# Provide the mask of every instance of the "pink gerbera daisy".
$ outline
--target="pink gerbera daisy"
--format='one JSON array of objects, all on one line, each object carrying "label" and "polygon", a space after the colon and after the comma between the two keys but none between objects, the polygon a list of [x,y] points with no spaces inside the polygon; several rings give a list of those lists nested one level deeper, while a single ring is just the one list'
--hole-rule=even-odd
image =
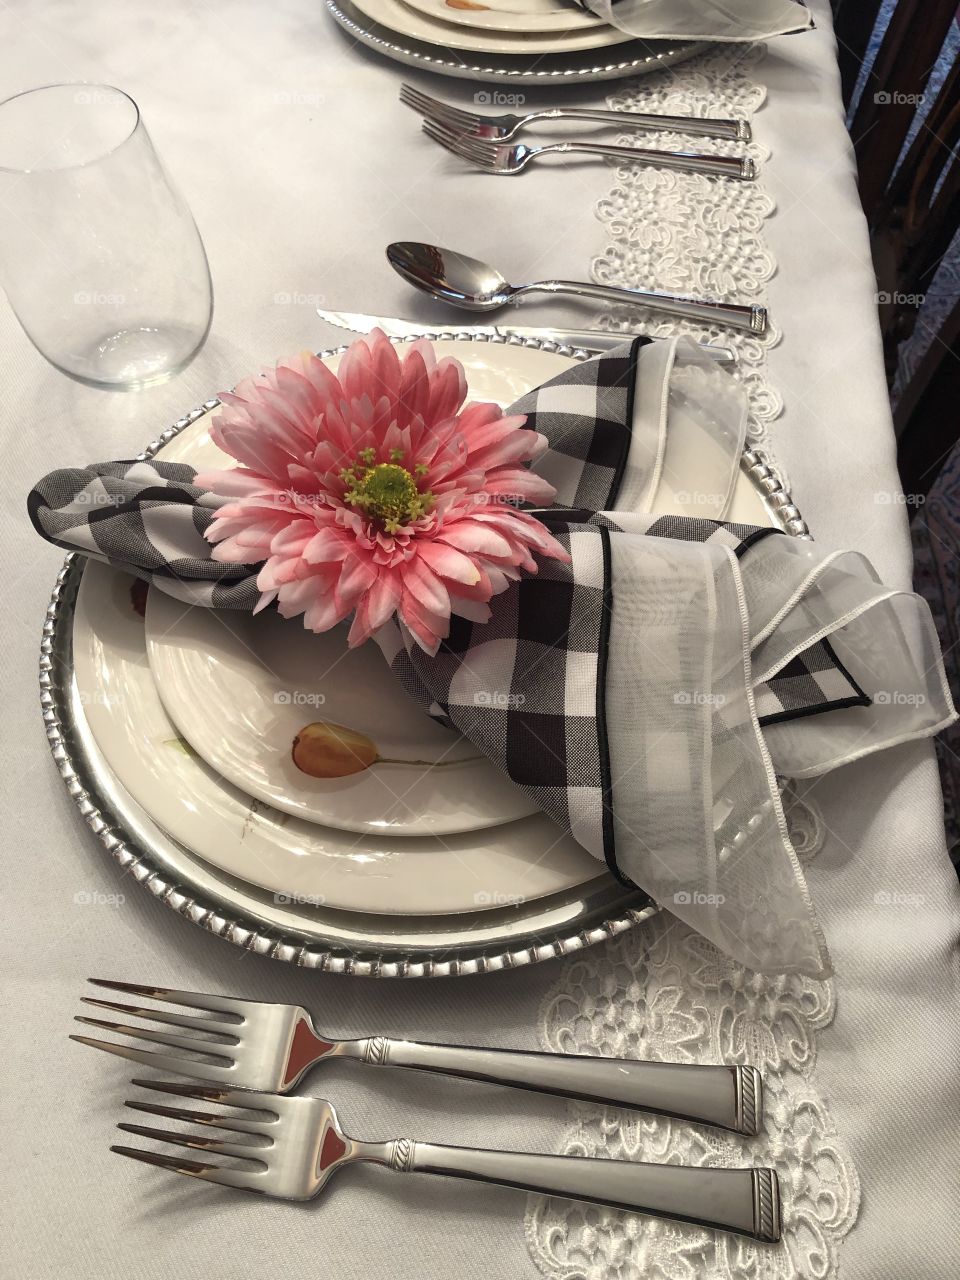
[{"label": "pink gerbera daisy", "polygon": [[413,343],[402,356],[379,330],[351,344],[335,373],[309,352],[220,396],[224,406],[210,432],[217,445],[242,465],[234,469],[200,474],[196,483],[228,498],[208,530],[215,560],[234,563],[265,562],[257,578],[261,608],[275,599],[284,618],[303,613],[305,627],[320,632],[353,614],[349,645],[361,644],[396,612],[419,645],[432,654],[448,631],[451,612],[482,622],[491,615],[487,602],[525,572],[537,571],[533,552],[563,560],[570,558],[539,520],[510,504],[516,499],[546,506],[555,496],[554,488],[525,465],[545,449],[546,440],[489,402],[463,405],[467,390],[463,367],[453,358],[438,360],[428,341]]}]

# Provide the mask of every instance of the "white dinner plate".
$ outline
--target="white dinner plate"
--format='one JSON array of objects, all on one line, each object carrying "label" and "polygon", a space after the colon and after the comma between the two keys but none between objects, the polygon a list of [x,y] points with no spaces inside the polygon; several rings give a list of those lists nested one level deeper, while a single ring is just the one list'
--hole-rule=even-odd
[{"label": "white dinner plate", "polygon": [[180,733],[207,764],[246,793],[298,818],[348,831],[398,835],[441,835],[478,830],[538,812],[530,797],[487,761],[467,739],[432,720],[398,684],[373,641],[351,650],[347,645],[348,623],[318,635],[304,629],[301,619],[285,620],[273,609],[257,615],[233,611],[193,608],[158,591],[150,591],[146,615],[146,638],[150,667],[164,707]]},{"label": "white dinner plate", "polygon": [[473,835],[429,838],[355,835],[295,819],[248,797],[203,763],[176,731],[159,698],[147,660],[143,608],[143,583],[107,565],[88,563],[77,596],[74,626],[74,667],[83,712],[106,761],[124,788],[168,834],[220,869],[276,895],[279,902],[336,906],[345,910],[404,915],[474,911],[503,904],[505,894],[538,896],[597,877],[600,865],[542,814]]},{"label": "white dinner plate", "polygon": [[473,28],[501,32],[560,33],[608,28],[602,19],[575,6],[570,0],[472,0],[404,0],[407,5],[437,20]]},{"label": "white dinner plate", "polygon": [[353,7],[370,20],[402,36],[445,49],[466,51],[479,54],[516,55],[536,55],[550,53],[567,53],[604,48],[635,40],[630,34],[604,24],[592,24],[585,28],[572,26],[561,32],[535,32],[488,30],[462,26],[439,19],[432,14],[412,8],[400,0],[352,0]]}]

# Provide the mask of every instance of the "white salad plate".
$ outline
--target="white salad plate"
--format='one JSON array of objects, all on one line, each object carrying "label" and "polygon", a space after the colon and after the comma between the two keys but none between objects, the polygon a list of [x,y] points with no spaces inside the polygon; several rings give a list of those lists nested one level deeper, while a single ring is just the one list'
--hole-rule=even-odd
[{"label": "white salad plate", "polygon": [[[489,812],[477,831],[443,836],[349,831],[292,816],[233,785],[200,758],[174,725],[158,693],[148,660],[142,584],[112,568],[71,555],[60,575],[48,613],[41,656],[42,699],[51,747],[72,796],[108,850],[159,898],[196,923],[249,949],[318,969],[389,976],[436,976],[496,970],[568,952],[631,927],[653,909],[645,895],[615,883],[603,867],[540,813],[503,822]],[[466,368],[471,397],[507,404],[572,363],[553,343],[462,340],[437,342],[438,354],[456,356]],[[761,454],[746,452],[730,519],[780,525],[796,535],[807,533],[798,511]],[[144,455],[210,465],[209,416],[218,402],[209,400],[166,432]],[[676,500],[664,492],[665,511]]]},{"label": "white salad plate", "polygon": [[348,623],[317,636],[271,610],[258,615],[189,607],[157,590],[150,590],[146,613],[146,642],[151,671],[165,709],[181,735],[209,766],[249,795],[301,819],[349,831],[381,835],[444,835],[477,830],[536,813],[538,807],[462,737],[431,719],[401,688],[373,642],[352,650],[346,645]]}]

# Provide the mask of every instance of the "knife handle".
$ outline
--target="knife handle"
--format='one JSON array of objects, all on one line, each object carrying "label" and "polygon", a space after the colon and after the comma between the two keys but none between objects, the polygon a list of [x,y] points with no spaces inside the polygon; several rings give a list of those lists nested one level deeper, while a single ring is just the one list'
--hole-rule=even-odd
[{"label": "knife handle", "polygon": [[759,1072],[753,1067],[670,1063],[421,1043],[377,1037],[356,1041],[355,1057],[370,1065],[403,1067],[573,1098],[604,1105],[623,1106],[728,1129],[753,1137],[762,1127],[762,1085]]},{"label": "knife handle", "polygon": [[551,280],[514,286],[513,297],[532,292],[541,292],[591,298],[616,304],[631,304],[688,319],[727,326],[760,335],[766,332],[768,321],[766,308],[759,304],[739,304],[667,294],[661,291],[602,285],[589,282]]}]

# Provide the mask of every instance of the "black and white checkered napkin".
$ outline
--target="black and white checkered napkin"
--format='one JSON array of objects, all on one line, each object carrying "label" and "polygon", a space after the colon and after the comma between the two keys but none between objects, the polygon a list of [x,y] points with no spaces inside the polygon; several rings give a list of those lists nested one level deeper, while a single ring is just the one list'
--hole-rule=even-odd
[{"label": "black and white checkered napkin", "polygon": [[57,470],[44,477],[28,495],[28,512],[37,532],[56,545],[128,571],[183,601],[200,606],[253,611],[260,597],[256,579],[259,566],[217,563],[211,559],[212,545],[203,537],[225,499],[193,485],[195,470],[188,465],[150,460],[108,462],[88,467]]},{"label": "black and white checkered napkin", "polygon": [[[667,393],[674,365],[640,339],[554,377],[510,408],[550,442],[536,466],[557,489],[557,506],[537,513],[570,554],[569,565],[550,559],[491,601],[492,618],[482,625],[457,616],[435,656],[423,652],[395,619],[376,638],[398,681],[431,713],[464,734],[617,877],[640,886],[726,950],[757,969],[824,971],[826,954],[786,830],[773,772],[811,774],[906,736],[866,691],[875,680],[877,637],[926,692],[930,712],[905,731],[919,737],[952,712],[943,678],[932,694],[920,673],[938,666],[912,657],[891,597],[857,556],[839,559],[773,530],[691,516],[660,515],[623,507],[624,492],[639,493],[638,476],[661,468],[670,424]],[[45,539],[134,573],[183,601],[216,608],[253,609],[258,567],[215,563],[204,534],[221,500],[193,485],[194,472],[182,464],[136,461],[51,473],[29,497],[31,519]]]}]

